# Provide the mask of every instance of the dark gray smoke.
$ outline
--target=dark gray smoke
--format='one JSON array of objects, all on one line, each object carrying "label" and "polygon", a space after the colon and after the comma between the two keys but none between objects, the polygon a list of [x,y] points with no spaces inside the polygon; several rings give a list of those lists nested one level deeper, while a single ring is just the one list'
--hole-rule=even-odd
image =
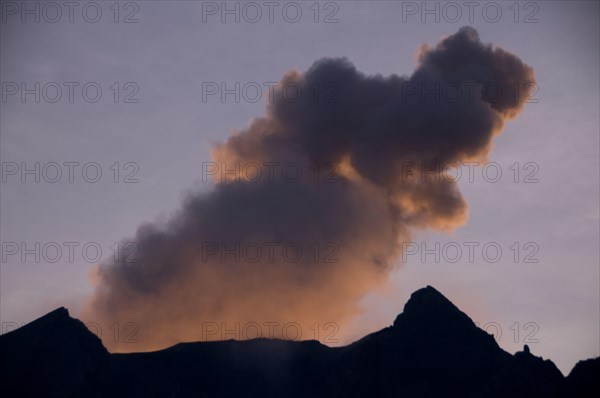
[{"label": "dark gray smoke", "polygon": [[500,133],[506,120],[517,116],[526,101],[527,88],[535,82],[533,70],[514,55],[481,42],[475,29],[464,27],[432,48],[421,47],[418,67],[411,76],[368,76],[360,73],[348,59],[320,59],[305,74],[293,70],[284,75],[265,114],[212,150],[215,164],[205,169],[216,181],[210,194],[189,194],[178,214],[165,225],[142,225],[135,236],[137,251],[132,258],[100,266],[96,275],[98,284],[87,313],[88,319],[138,323],[142,343],[148,350],[181,341],[202,339],[206,322],[226,323],[228,329],[239,323],[297,322],[306,334],[305,325],[331,322],[342,323],[356,314],[359,299],[384,279],[399,255],[400,245],[416,227],[450,230],[466,222],[467,206],[455,183],[440,177],[441,170],[450,163],[486,159],[494,136]]}]

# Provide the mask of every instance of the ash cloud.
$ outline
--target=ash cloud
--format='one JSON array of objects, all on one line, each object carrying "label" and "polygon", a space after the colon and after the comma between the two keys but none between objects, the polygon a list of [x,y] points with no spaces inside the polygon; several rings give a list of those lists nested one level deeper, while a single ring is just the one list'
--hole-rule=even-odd
[{"label": "ash cloud", "polygon": [[[307,72],[289,71],[278,87],[300,86],[301,98],[292,101],[278,88],[264,115],[213,149],[214,163],[235,170],[235,164],[299,164],[303,177],[292,183],[276,171],[271,179],[234,178],[220,179],[217,173],[213,189],[207,194],[189,193],[178,213],[166,223],[141,225],[134,239],[137,249],[135,258],[101,265],[96,272],[96,289],[85,316],[96,321],[138,323],[141,348],[155,349],[179,342],[204,339],[202,325],[207,322],[226,323],[230,329],[234,323],[294,322],[307,326],[315,322],[343,324],[357,314],[359,299],[384,280],[398,259],[401,242],[409,239],[412,231],[423,228],[450,231],[467,221],[467,205],[456,185],[431,173],[406,173],[406,165],[436,165],[473,160],[486,160],[494,136],[500,133],[506,121],[519,115],[527,99],[524,87],[535,82],[533,70],[513,54],[481,42],[476,31],[466,26],[433,47],[421,47],[418,66],[411,76],[369,76],[359,72],[347,58],[317,60]],[[334,182],[315,181],[315,165],[334,165],[337,172]],[[462,94],[452,100],[437,97],[441,90],[460,87]],[[316,87],[333,88],[333,101],[314,95]],[[294,260],[281,248],[289,241],[302,251]],[[105,343],[113,350],[128,349],[107,339]],[[302,338],[313,338],[304,327]],[[263,250],[257,261],[257,250]]]}]

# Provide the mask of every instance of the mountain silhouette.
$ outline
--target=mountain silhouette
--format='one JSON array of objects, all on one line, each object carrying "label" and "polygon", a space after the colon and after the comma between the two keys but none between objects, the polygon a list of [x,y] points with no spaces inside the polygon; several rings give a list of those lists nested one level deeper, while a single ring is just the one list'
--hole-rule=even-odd
[{"label": "mountain silhouette", "polygon": [[524,350],[512,355],[500,349],[493,336],[478,328],[471,319],[434,288],[428,286],[413,293],[393,325],[371,334],[347,346],[331,348],[316,341],[290,341],[259,338],[254,340],[181,343],[160,351],[143,353],[111,354],[103,346],[100,339],[78,320],[70,317],[66,308],[59,308],[34,321],[0,337],[2,396],[13,397],[460,397],[596,397],[600,391],[599,377],[600,358],[579,362],[568,377],[564,377],[552,362],[533,355],[525,345]]}]

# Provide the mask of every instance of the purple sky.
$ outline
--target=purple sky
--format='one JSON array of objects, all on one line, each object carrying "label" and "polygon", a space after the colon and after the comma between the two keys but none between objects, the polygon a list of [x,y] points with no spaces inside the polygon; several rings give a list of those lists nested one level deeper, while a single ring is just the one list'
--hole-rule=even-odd
[{"label": "purple sky", "polygon": [[[0,320],[4,326],[29,321],[63,304],[76,316],[92,290],[88,275],[96,262],[85,260],[80,247],[95,241],[107,259],[115,242],[132,235],[142,222],[165,218],[177,210],[187,189],[210,190],[201,180],[202,163],[210,160],[210,147],[263,113],[265,102],[202,100],[202,82],[236,84],[275,82],[289,69],[304,70],[321,57],[347,56],[365,74],[409,74],[415,69],[417,48],[424,43],[433,44],[467,24],[477,28],[482,40],[506,49],[534,68],[539,89],[535,98],[496,140],[490,160],[499,164],[503,174],[497,183],[484,180],[481,166],[476,167],[473,183],[464,178],[458,184],[469,204],[469,222],[452,234],[422,233],[414,238],[420,252],[409,255],[383,288],[364,298],[364,312],[341,332],[345,342],[392,323],[412,291],[430,283],[480,324],[501,328],[500,345],[511,353],[528,343],[533,353],[551,359],[567,374],[577,360],[600,355],[599,186],[599,2],[520,2],[518,18],[510,2],[480,3],[471,22],[466,9],[454,23],[454,10],[440,7],[440,21],[406,13],[409,2],[373,1],[321,2],[317,24],[311,2],[297,2],[303,13],[299,21],[291,24],[277,7],[271,24],[266,7],[256,24],[243,21],[254,17],[251,9],[237,24],[230,15],[224,24],[217,15],[204,15],[201,1],[140,1],[122,5],[117,16],[111,2],[96,2],[103,15],[93,24],[95,7],[82,14],[85,2],[75,9],[71,23],[64,7],[60,20],[51,24],[57,10],[40,8],[40,23],[30,13],[21,21],[22,2],[14,2],[18,12],[3,5],[0,29],[2,98],[0,118],[3,179],[1,186],[1,237],[2,245]],[[71,184],[65,166],[58,182],[34,182],[31,174],[25,183],[5,168],[23,163],[28,167],[79,161]],[[63,256],[55,263],[46,261],[49,254],[36,263],[33,256],[8,255],[12,242],[32,247],[53,242],[63,246]],[[465,248],[458,262],[447,261],[453,252],[436,263],[432,254],[421,260],[421,243],[429,248],[459,246]],[[41,99],[6,94],[24,81],[29,88],[40,82]],[[81,167],[95,161],[104,174],[97,184],[82,179]],[[487,261],[481,247],[491,242],[503,249],[498,262]],[[63,97],[53,104],[53,81],[63,86]],[[78,82],[71,104],[64,82]],[[479,242],[471,264],[465,242]],[[79,242],[71,262],[64,242]],[[102,97],[91,103],[96,84],[102,88]],[[503,12],[496,23],[492,19],[496,5]],[[132,172],[138,183],[122,182]],[[89,84],[88,101],[81,92],[85,84]],[[322,23],[329,13],[336,23]],[[129,14],[137,23],[122,23]],[[139,102],[125,103],[128,94]],[[120,172],[114,183],[115,161]],[[515,183],[515,162],[520,172]],[[87,176],[95,177],[93,165]],[[47,166],[48,177],[55,171]]]}]

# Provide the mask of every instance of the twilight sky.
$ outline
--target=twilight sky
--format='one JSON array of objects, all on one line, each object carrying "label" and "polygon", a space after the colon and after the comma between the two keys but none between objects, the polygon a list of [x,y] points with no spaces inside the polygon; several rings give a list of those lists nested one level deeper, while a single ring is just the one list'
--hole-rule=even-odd
[{"label": "twilight sky", "polygon": [[[168,219],[180,209],[182,200],[190,190],[208,192],[214,184],[202,180],[202,163],[211,161],[211,149],[235,131],[247,128],[252,118],[263,116],[266,102],[215,96],[203,97],[203,83],[224,83],[229,87],[278,82],[288,70],[306,71],[320,57],[347,57],[363,74],[410,75],[418,65],[417,53],[424,42],[434,45],[466,24],[476,28],[483,43],[492,43],[515,55],[534,69],[538,90],[519,116],[507,122],[501,135],[496,138],[489,158],[503,173],[494,183],[495,170],[475,165],[472,181],[465,166],[458,186],[470,209],[467,223],[450,234],[417,230],[389,278],[361,299],[362,312],[340,327],[337,337],[343,344],[390,324],[413,291],[430,283],[481,325],[498,334],[500,346],[513,353],[527,343],[534,354],[552,359],[565,374],[577,360],[600,355],[599,184],[599,6],[597,2],[523,2],[510,9],[512,2],[480,3],[471,20],[465,7],[460,17],[441,3],[427,2],[428,9],[440,8],[439,22],[432,13],[421,21],[422,2],[364,1],[302,2],[278,4],[270,23],[267,7],[258,2],[264,14],[254,23],[243,20],[256,17],[251,8],[236,23],[234,14],[221,21],[220,8],[236,8],[236,2],[140,1],[120,4],[118,16],[112,2],[80,3],[70,23],[67,7],[59,20],[55,9],[40,7],[40,23],[35,22],[35,14],[20,14],[24,6],[34,10],[37,2],[7,2],[2,5],[0,64],[2,91],[0,120],[2,173],[1,208],[0,320],[4,331],[64,304],[78,317],[93,291],[90,273],[96,265],[94,247],[100,247],[104,262],[112,256],[116,241],[134,236],[140,224]],[[21,181],[22,168],[34,169],[36,161],[40,164],[40,182],[30,173]],[[39,103],[31,93],[21,97],[23,85],[33,88],[40,82]],[[34,254],[22,255],[23,248],[33,249],[40,243],[38,263]],[[62,176],[54,182],[54,162],[62,165]],[[68,163],[75,161],[73,182],[69,182]],[[103,93],[97,102],[91,102],[99,85]],[[62,97],[53,104],[57,86],[62,87]],[[497,246],[503,251],[497,262],[492,262]],[[73,101],[64,82],[73,82]],[[62,255],[54,262],[56,245],[62,247]],[[476,242],[470,262],[468,242]],[[92,24],[97,9],[103,10],[98,22]],[[297,6],[303,15],[292,24]],[[98,182],[93,183],[98,167],[103,172]],[[91,163],[84,179],[81,168]],[[68,244],[73,246],[73,258],[69,258]],[[497,8],[503,13],[493,22]],[[112,332],[104,325],[105,337]]]}]

